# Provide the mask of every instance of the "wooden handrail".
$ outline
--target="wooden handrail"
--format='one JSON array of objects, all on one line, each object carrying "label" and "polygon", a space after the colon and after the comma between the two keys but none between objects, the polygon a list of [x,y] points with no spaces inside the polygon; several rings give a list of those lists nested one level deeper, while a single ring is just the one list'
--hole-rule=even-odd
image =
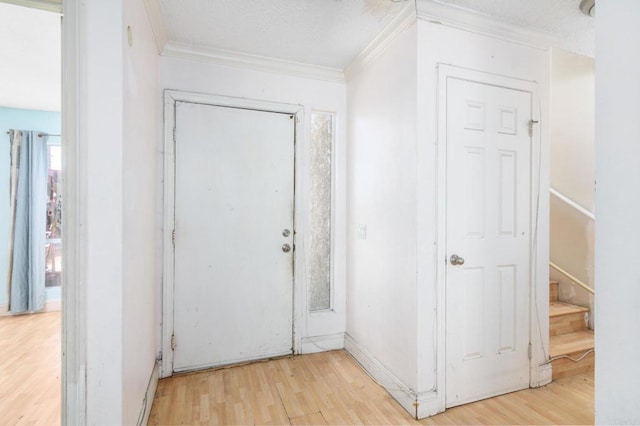
[{"label": "wooden handrail", "polygon": [[550,193],[563,202],[579,212],[592,220],[595,220],[595,215],[590,211],[579,204],[565,195],[554,189],[550,187],[549,189]]},{"label": "wooden handrail", "polygon": [[573,283],[581,287],[588,292],[592,294],[595,294],[595,290],[587,285],[565,270],[561,268],[552,262],[549,262],[549,264],[552,268],[556,270],[566,277],[570,279]]}]

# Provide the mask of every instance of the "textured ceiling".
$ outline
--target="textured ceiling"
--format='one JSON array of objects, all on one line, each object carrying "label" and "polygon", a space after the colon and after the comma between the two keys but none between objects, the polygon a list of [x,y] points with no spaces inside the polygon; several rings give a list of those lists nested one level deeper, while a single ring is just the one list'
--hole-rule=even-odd
[{"label": "textured ceiling", "polygon": [[388,0],[160,0],[161,7],[169,40],[196,45],[342,69],[366,46],[403,7],[406,3]]},{"label": "textured ceiling", "polygon": [[540,31],[557,36],[559,41],[559,47],[584,55],[593,57],[595,48],[595,19],[582,14],[578,7],[581,0],[436,0],[437,2],[473,10],[493,17],[507,23]]},{"label": "textured ceiling", "polygon": [[[392,0],[159,0],[169,40],[209,48],[227,50],[268,57],[341,69],[345,68],[402,8],[407,0],[396,1]],[[507,23],[551,34],[557,36],[559,47],[588,56],[594,56],[594,19],[581,14],[578,8],[579,0],[432,0],[437,2],[476,11]]]},{"label": "textured ceiling", "polygon": [[59,14],[30,8],[0,3],[0,57],[2,61],[0,68],[0,106],[29,109],[60,111],[61,87],[61,26]]}]

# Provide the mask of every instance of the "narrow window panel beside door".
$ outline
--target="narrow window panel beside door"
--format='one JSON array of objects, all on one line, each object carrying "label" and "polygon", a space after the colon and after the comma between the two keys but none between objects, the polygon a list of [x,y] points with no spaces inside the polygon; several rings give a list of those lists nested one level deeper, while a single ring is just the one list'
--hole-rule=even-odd
[{"label": "narrow window panel beside door", "polygon": [[62,262],[62,208],[61,185],[61,144],[48,141],[47,154],[47,165],[48,171],[47,184],[46,231],[45,254],[45,287],[59,287],[61,284]]},{"label": "narrow window panel beside door", "polygon": [[332,157],[334,134],[334,114],[325,112],[311,112],[311,207],[310,222],[311,226],[309,283],[309,310],[314,311],[331,309],[331,225],[332,197]]}]

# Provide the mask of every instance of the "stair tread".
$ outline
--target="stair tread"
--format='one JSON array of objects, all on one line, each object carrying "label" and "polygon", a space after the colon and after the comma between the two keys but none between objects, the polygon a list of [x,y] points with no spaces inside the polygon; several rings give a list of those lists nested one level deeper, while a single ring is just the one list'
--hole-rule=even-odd
[{"label": "stair tread", "polygon": [[574,353],[575,352],[586,351],[594,348],[594,332],[591,330],[584,330],[571,333],[558,335],[550,337],[550,356],[552,357]]},{"label": "stair tread", "polygon": [[567,315],[577,313],[588,312],[590,309],[583,307],[574,305],[562,302],[550,302],[549,316],[552,318],[563,315]]}]

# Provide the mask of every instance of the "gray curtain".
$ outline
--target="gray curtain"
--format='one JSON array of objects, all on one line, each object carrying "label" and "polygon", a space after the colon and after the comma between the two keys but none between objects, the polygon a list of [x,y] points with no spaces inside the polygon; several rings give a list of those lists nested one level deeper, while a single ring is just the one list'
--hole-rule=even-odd
[{"label": "gray curtain", "polygon": [[43,310],[45,303],[45,249],[47,170],[47,144],[46,137],[39,137],[37,132],[29,131],[10,131],[11,146],[10,191],[10,231],[8,281],[9,295],[9,311],[14,313]]}]

